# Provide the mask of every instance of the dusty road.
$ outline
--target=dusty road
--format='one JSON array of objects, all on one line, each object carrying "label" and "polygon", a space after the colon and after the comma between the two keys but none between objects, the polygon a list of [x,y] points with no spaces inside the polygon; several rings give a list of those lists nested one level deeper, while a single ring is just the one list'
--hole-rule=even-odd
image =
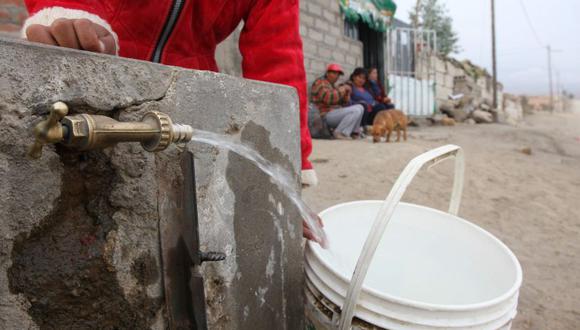
[{"label": "dusty road", "polygon": [[[424,127],[412,130],[407,143],[374,144],[369,141],[315,141],[312,158],[321,182],[317,187],[305,189],[303,194],[306,201],[316,212],[341,202],[368,199],[384,199],[396,178],[410,159],[422,152],[441,145],[452,143],[463,147],[466,155],[466,179],[460,215],[491,232],[510,247],[521,262],[524,273],[524,282],[520,293],[519,312],[512,329],[580,329],[580,114],[534,114],[518,127],[497,124],[447,127]],[[452,177],[452,162],[447,162],[429,170],[421,172],[409,189],[403,200],[445,210],[450,196]],[[531,148],[531,156],[521,151],[525,148]]]}]

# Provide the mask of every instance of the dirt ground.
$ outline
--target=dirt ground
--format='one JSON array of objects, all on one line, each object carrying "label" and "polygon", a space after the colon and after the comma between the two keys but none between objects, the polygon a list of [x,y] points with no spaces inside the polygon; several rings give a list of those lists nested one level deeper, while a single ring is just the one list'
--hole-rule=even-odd
[{"label": "dirt ground", "polygon": [[[341,202],[369,199],[384,199],[404,166],[415,156],[432,148],[446,144],[456,144],[464,148],[466,159],[465,187],[459,215],[489,231],[509,246],[519,259],[523,268],[524,280],[520,293],[518,313],[512,329],[580,329],[580,113],[574,114],[536,114],[526,117],[525,122],[517,127],[497,124],[479,125],[460,125],[452,127],[427,127],[413,128],[406,143],[373,144],[371,140],[357,141],[315,141],[312,157],[320,182],[318,186],[303,190],[304,199],[316,212]],[[451,190],[453,162],[447,161],[427,171],[423,170],[411,185],[402,200],[446,210]],[[521,151],[526,148],[531,148],[531,156]]]}]

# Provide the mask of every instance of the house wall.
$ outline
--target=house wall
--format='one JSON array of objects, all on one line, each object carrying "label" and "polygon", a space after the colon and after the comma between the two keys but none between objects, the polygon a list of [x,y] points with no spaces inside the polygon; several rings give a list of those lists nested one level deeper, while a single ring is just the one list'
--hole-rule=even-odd
[{"label": "house wall", "polygon": [[345,71],[347,77],[355,67],[363,65],[363,51],[361,42],[350,38],[344,35],[344,21],[340,13],[339,5],[337,0],[302,0],[300,3],[300,32],[303,42],[304,58],[308,84],[312,83],[315,79],[324,73],[327,64],[332,62],[340,64]]},{"label": "house wall", "polygon": [[[493,96],[491,77],[486,76],[476,79],[466,73],[462,67],[456,65],[452,62],[438,57],[434,58],[436,70],[437,92],[437,101],[440,105],[447,100],[449,95],[462,93],[467,97],[474,100],[477,103],[485,102],[491,104]],[[498,103],[501,108],[503,101],[503,88],[500,83],[498,86]]]}]

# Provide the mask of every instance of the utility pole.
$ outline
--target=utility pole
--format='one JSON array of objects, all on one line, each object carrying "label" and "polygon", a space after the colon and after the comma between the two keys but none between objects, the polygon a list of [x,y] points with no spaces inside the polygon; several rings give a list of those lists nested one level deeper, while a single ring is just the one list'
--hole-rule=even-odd
[{"label": "utility pole", "polygon": [[493,74],[492,72],[493,95],[493,109],[497,110],[498,106],[497,101],[498,100],[497,95],[497,77],[496,54],[496,40],[495,17],[495,0],[491,0],[491,13],[492,35],[492,68]]},{"label": "utility pole", "polygon": [[559,111],[563,112],[565,110],[564,107],[564,99],[562,93],[562,87],[560,83],[560,74],[558,70],[556,68],[555,72],[556,78],[556,99],[555,101],[558,106],[559,110]]},{"label": "utility pole", "polygon": [[548,58],[548,65],[549,81],[550,101],[550,105],[551,111],[553,114],[554,110],[554,100],[553,91],[552,72],[552,66],[551,55],[552,51],[550,45],[547,46]]}]

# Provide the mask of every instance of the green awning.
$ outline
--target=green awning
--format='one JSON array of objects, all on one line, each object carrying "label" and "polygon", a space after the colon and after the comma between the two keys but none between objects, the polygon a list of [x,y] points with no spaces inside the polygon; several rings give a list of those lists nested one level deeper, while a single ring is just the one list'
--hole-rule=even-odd
[{"label": "green awning", "polygon": [[355,23],[361,20],[371,28],[378,31],[382,32],[386,31],[386,28],[390,25],[397,8],[396,4],[391,0],[339,0],[341,11],[345,16],[345,19],[351,22]]}]

